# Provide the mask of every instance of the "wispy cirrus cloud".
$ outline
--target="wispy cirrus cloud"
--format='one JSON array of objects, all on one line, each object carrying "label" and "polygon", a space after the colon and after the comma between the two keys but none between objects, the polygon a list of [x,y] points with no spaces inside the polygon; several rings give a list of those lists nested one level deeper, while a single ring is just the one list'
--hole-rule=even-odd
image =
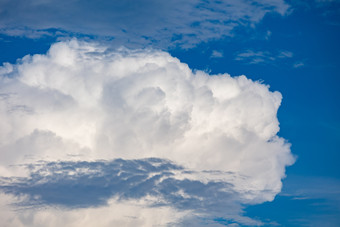
[{"label": "wispy cirrus cloud", "polygon": [[85,1],[29,1],[17,0],[11,1],[7,0],[0,3],[0,32],[9,35],[21,35],[33,38],[42,35],[49,35],[49,29],[58,29],[66,33],[91,35],[104,38],[114,39],[116,44],[132,47],[138,47],[152,44],[153,47],[167,48],[171,46],[191,47],[199,43],[232,35],[233,29],[238,26],[252,26],[257,23],[268,13],[277,13],[284,15],[290,6],[282,0],[271,1],[267,0],[250,1],[244,0],[220,1],[184,0],[166,1],[146,0],[138,1]]},{"label": "wispy cirrus cloud", "polygon": [[224,53],[220,51],[214,50],[213,49],[211,56],[211,58],[222,58],[224,55]]},{"label": "wispy cirrus cloud", "polygon": [[248,64],[272,64],[276,62],[284,59],[288,59],[293,57],[293,53],[289,51],[286,50],[280,51],[275,54],[269,51],[263,51],[245,50],[247,51],[240,52],[236,54],[235,60],[244,62]]},{"label": "wispy cirrus cloud", "polygon": [[304,66],[306,64],[302,62],[297,62],[292,66],[295,68],[299,68]]}]

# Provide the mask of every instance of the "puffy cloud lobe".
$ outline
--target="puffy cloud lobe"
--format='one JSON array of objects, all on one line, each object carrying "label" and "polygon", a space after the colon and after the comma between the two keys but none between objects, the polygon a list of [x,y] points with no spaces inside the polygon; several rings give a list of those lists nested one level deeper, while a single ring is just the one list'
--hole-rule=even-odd
[{"label": "puffy cloud lobe", "polygon": [[14,174],[7,165],[40,160],[87,160],[120,158],[135,159],[154,157],[169,159],[187,168],[200,171],[209,170],[230,171],[236,173],[239,177],[227,179],[242,196],[245,201],[250,203],[271,200],[281,190],[281,180],[284,176],[285,166],[292,164],[294,160],[290,152],[289,144],[276,135],[279,129],[276,114],[282,98],[280,92],[271,92],[266,85],[248,79],[244,76],[232,77],[228,74],[210,75],[201,71],[193,71],[184,63],[164,52],[152,50],[143,50],[111,49],[96,43],[83,42],[73,40],[54,44],[46,55],[26,56],[13,65],[5,64],[0,69],[1,78],[0,87],[1,133],[0,131],[1,174],[10,176]]}]

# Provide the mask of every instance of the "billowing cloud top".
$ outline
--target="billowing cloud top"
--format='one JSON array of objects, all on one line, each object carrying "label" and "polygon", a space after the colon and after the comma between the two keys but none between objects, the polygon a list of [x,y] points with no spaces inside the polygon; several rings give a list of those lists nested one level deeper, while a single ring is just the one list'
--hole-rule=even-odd
[{"label": "billowing cloud top", "polygon": [[[9,35],[22,35],[34,38],[46,35],[60,35],[60,31],[82,34],[113,38],[117,43],[132,47],[151,44],[158,47],[167,48],[172,45],[179,45],[185,47],[189,47],[198,43],[231,35],[233,29],[239,25],[246,26],[253,25],[261,20],[267,12],[272,12],[284,15],[289,6],[282,0],[259,0],[255,1],[241,0],[216,1],[212,0],[207,1],[199,0],[174,0],[170,1],[148,0],[131,0],[117,1],[107,0],[97,1],[29,0],[5,0],[0,2],[0,32]],[[58,33],[50,29],[58,29]]]},{"label": "billowing cloud top", "polygon": [[22,173],[15,172],[11,164],[32,163],[40,160],[47,161],[69,160],[76,161],[92,161],[96,160],[157,158],[170,161],[189,170],[175,173],[174,178],[178,180],[188,179],[192,181],[209,182],[225,182],[232,186],[232,190],[239,194],[239,199],[244,203],[255,203],[271,200],[281,189],[281,180],[285,174],[285,167],[294,162],[288,143],[276,135],[279,129],[276,113],[281,102],[281,93],[269,91],[268,86],[248,79],[244,76],[232,77],[228,74],[210,75],[202,71],[193,71],[184,63],[164,52],[152,50],[131,50],[125,49],[113,50],[99,44],[73,40],[54,44],[46,55],[26,56],[13,65],[6,63],[0,70],[0,118],[0,154],[0,175],[11,177]]}]

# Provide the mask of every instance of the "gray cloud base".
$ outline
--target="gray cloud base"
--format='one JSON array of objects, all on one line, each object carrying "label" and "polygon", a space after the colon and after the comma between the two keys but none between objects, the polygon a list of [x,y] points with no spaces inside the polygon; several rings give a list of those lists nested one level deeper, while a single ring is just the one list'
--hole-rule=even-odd
[{"label": "gray cloud base", "polygon": [[179,209],[187,209],[207,213],[219,213],[221,215],[228,210],[232,210],[236,213],[240,211],[239,203],[234,203],[237,198],[234,194],[237,194],[228,183],[213,181],[204,183],[197,180],[181,179],[176,179],[176,175],[185,174],[189,176],[192,172],[163,159],[149,158],[150,159],[128,160],[118,159],[111,161],[106,161],[86,162],[82,161],[76,162],[49,162],[37,164],[31,164],[25,167],[31,170],[28,178],[2,178],[0,189],[5,192],[17,195],[24,194],[29,195],[29,200],[23,202],[22,206],[33,205],[35,200],[36,205],[60,205],[73,208],[107,205],[108,199],[117,196],[120,200],[129,199],[139,199],[148,195],[161,198],[152,205],[157,206],[162,206],[167,205],[174,206]]}]

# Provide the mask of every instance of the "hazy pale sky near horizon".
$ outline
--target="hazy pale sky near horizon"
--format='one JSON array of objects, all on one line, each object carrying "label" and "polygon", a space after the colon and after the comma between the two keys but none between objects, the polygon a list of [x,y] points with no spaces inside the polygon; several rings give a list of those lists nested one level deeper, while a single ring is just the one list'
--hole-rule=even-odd
[{"label": "hazy pale sky near horizon", "polygon": [[2,0],[0,4],[0,164],[0,226],[274,226],[340,226],[340,172],[338,164],[340,139],[339,78],[340,2],[336,0],[293,1],[275,0],[228,0],[224,1],[182,0],[167,1],[147,0],[106,1]]}]

